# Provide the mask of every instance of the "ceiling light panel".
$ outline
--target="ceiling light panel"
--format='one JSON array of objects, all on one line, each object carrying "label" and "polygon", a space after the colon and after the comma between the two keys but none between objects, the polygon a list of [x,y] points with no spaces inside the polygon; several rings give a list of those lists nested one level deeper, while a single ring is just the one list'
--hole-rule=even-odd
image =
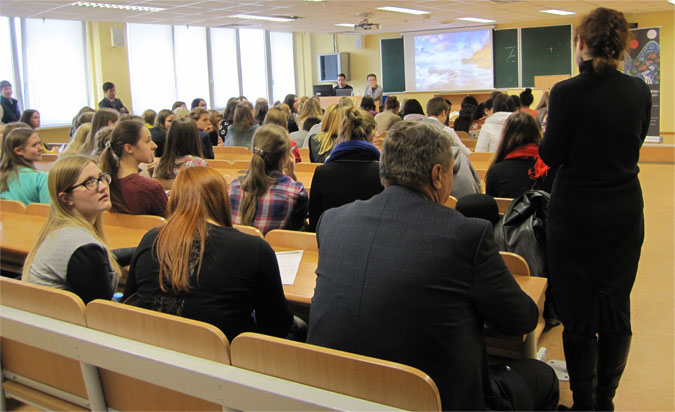
[{"label": "ceiling light panel", "polygon": [[576,12],[568,11],[554,9],[551,9],[547,10],[540,10],[540,12],[545,13],[551,14],[564,16],[567,15],[572,15],[576,14]]},{"label": "ceiling light panel", "polygon": [[165,10],[164,8],[139,6],[124,5],[104,3],[99,3],[82,1],[78,1],[70,4],[71,6],[90,7],[94,8],[111,9],[132,11],[153,12],[161,11]]},{"label": "ceiling light panel", "polygon": [[425,11],[412,9],[404,8],[389,6],[385,6],[383,7],[377,7],[377,10],[394,12],[410,14],[417,15],[421,15],[428,14],[431,12]]},{"label": "ceiling light panel", "polygon": [[457,20],[467,21],[481,23],[492,23],[496,22],[496,20],[486,19],[471,17],[460,17],[462,18],[457,18]]},{"label": "ceiling light panel", "polygon": [[279,17],[268,16],[250,15],[246,15],[239,14],[235,15],[232,15],[228,17],[234,18],[254,20],[258,20],[276,22],[289,22],[295,20],[291,18]]}]

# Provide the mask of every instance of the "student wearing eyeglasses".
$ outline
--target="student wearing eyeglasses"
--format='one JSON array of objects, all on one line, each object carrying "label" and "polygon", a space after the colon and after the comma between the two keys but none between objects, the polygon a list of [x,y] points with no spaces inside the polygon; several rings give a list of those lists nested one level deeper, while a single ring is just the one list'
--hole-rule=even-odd
[{"label": "student wearing eyeglasses", "polygon": [[89,157],[80,155],[68,155],[58,160],[49,173],[48,184],[52,206],[48,217],[38,236],[38,240],[26,259],[22,279],[34,283],[70,291],[78,295],[86,303],[97,298],[110,299],[115,291],[120,275],[120,267],[107,247],[103,231],[102,212],[111,208],[109,186],[112,176],[101,172],[100,168]]}]

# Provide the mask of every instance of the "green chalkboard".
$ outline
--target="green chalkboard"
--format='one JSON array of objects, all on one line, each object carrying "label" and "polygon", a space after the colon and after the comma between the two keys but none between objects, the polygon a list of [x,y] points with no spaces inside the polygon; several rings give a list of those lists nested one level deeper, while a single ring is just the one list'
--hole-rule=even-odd
[{"label": "green chalkboard", "polygon": [[545,75],[572,75],[572,49],[571,24],[570,25],[556,26],[529,28],[521,28],[522,69],[522,87],[534,87],[534,76]]},{"label": "green chalkboard", "polygon": [[497,30],[493,30],[494,88],[515,88],[519,87],[518,31],[518,29]]},{"label": "green chalkboard", "polygon": [[405,68],[403,38],[395,38],[393,39],[381,39],[382,88],[385,93],[390,92],[401,92],[405,91]]}]

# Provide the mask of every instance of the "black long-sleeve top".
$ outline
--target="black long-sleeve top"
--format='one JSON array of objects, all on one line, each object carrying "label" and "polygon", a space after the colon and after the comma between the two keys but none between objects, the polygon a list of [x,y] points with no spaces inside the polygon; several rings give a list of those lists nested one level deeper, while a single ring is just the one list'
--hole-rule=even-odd
[{"label": "black long-sleeve top", "polygon": [[589,216],[614,215],[641,211],[643,206],[641,187],[637,176],[639,152],[648,130],[651,113],[651,94],[647,85],[641,80],[613,70],[602,76],[594,73],[591,61],[584,61],[580,67],[580,74],[553,87],[550,94],[546,132],[539,150],[542,160],[551,167],[558,167],[548,211],[557,211],[576,215],[583,214]]},{"label": "black long-sleeve top", "polygon": [[153,250],[158,232],[157,228],[151,230],[144,236],[133,257],[123,299],[137,292],[138,305],[145,308],[162,311],[209,323],[221,329],[229,340],[246,331],[258,332],[283,337],[287,335],[294,320],[285,298],[281,282],[278,265],[274,251],[263,239],[244,234],[232,228],[209,225],[199,279],[193,274],[190,280],[191,288],[189,292],[174,295],[171,291],[162,292],[159,282],[159,265]]}]

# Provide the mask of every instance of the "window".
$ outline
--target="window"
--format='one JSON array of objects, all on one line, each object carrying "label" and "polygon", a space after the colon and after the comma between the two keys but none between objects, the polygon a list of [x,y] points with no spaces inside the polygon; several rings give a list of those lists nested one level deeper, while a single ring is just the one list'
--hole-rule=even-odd
[{"label": "window", "polygon": [[296,94],[296,87],[295,78],[293,35],[292,33],[278,32],[270,32],[270,48],[272,79],[272,101],[282,101],[287,94]]},{"label": "window", "polygon": [[[159,110],[169,107],[176,100],[184,101],[189,106],[194,98],[206,99],[208,107],[223,110],[229,98],[242,95],[253,101],[261,96],[270,100],[282,100],[287,94],[295,93],[295,72],[293,54],[293,33],[270,32],[270,51],[266,46],[266,34],[265,30],[249,29],[210,28],[187,26],[174,26],[128,23],[128,46],[133,112],[138,115],[147,109]],[[268,83],[268,76],[275,80],[273,84]]]},{"label": "window", "polygon": [[263,30],[253,29],[239,29],[239,37],[241,68],[242,88],[243,94],[249,100],[253,102],[258,98],[263,97],[268,98],[267,81],[266,53],[265,46],[265,34]]},{"label": "window", "polygon": [[196,98],[201,98],[208,102],[210,101],[209,94],[209,82],[207,52],[206,31],[205,27],[174,26],[174,56],[176,79],[176,92],[177,100],[185,101],[189,108],[192,100]]},{"label": "window", "polygon": [[[73,115],[89,102],[85,55],[84,23],[76,21],[31,19],[23,19],[24,31],[23,45],[24,55],[24,110],[30,108],[40,111],[43,125],[70,124]],[[67,90],[63,91],[63,85],[67,85]]]},{"label": "window", "polygon": [[4,56],[6,57],[0,60],[0,80],[9,80],[16,88],[13,68],[12,65],[12,57],[11,36],[9,22],[9,18],[5,17],[0,17],[0,56]]},{"label": "window", "polygon": [[143,24],[128,24],[128,48],[132,105],[135,114],[140,114],[147,109],[152,109],[156,111],[170,107],[176,99],[176,86],[174,70],[173,41],[171,26],[165,25]]},{"label": "window", "polygon": [[213,82],[213,105],[218,108],[225,108],[228,98],[239,96],[240,92],[237,58],[236,29],[210,28],[211,54]]}]

